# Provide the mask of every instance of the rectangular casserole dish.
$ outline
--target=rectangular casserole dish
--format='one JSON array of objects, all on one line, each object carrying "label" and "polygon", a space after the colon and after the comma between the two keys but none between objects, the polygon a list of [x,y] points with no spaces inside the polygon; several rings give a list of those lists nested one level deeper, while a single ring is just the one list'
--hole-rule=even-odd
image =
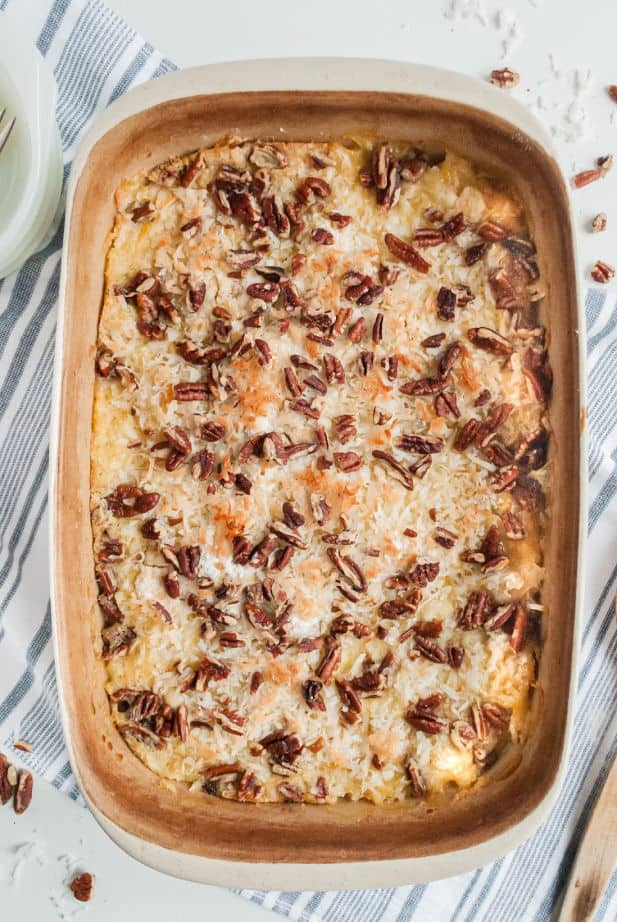
[{"label": "rectangular casserole dish", "polygon": [[[446,71],[395,62],[319,59],[213,65],[171,74],[130,92],[104,112],[82,142],[74,162],[68,197],[57,343],[51,471],[52,604],[58,676],[65,731],[74,771],[95,817],[115,841],[141,861],[178,876],[230,886],[297,889],[389,886],[457,874],[501,856],[534,831],[553,805],[564,769],[576,674],[577,615],[583,593],[580,576],[584,518],[584,426],[582,314],[578,297],[576,259],[567,192],[546,133],[529,113],[500,90]],[[90,441],[95,348],[102,293],[106,239],[114,217],[114,191],[124,177],[229,134],[245,137],[299,139],[337,138],[350,132],[444,145],[502,176],[525,203],[548,291],[544,307],[554,379],[551,413],[552,518],[546,546],[544,646],[534,704],[538,725],[517,766],[502,766],[491,784],[441,810],[412,810],[405,803],[377,806],[362,802],[322,806],[275,804],[251,806],[195,794],[157,779],[126,747],[111,718],[95,641],[99,629],[89,513]]]}]

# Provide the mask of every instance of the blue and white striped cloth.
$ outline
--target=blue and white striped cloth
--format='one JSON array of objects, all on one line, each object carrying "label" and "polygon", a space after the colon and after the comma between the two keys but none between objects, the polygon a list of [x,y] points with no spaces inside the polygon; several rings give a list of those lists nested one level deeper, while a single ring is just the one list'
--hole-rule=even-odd
[{"label": "blue and white striped cloth", "polygon": [[[617,749],[617,634],[613,602],[617,588],[617,375],[617,306],[613,290],[592,290],[587,297],[590,456],[588,572],[574,742],[563,792],[549,819],[531,840],[506,857],[477,871],[431,885],[349,892],[304,893],[240,891],[246,898],[302,922],[425,922],[518,922],[549,920],[558,902],[582,832]],[[47,495],[48,427],[62,227],[52,242],[13,276],[0,283],[0,750],[20,736],[34,745],[32,753],[24,757],[31,767],[73,798],[79,797],[65,749],[58,713],[52,646],[47,574]],[[53,67],[59,87],[58,116],[67,173],[79,136],[99,111],[132,85],[171,70],[173,66],[97,0],[0,0],[0,8],[15,18]],[[617,873],[603,900],[597,919],[617,919]]]}]

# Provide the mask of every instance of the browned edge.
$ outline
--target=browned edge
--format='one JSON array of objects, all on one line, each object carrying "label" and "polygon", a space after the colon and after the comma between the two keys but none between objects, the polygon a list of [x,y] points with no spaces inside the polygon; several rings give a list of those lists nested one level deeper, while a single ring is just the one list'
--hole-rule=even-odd
[{"label": "browned edge", "polygon": [[[62,371],[60,384],[59,453],[57,458],[56,533],[57,562],[55,604],[61,687],[74,759],[85,793],[102,814],[128,832],[167,848],[214,858],[262,862],[331,862],[419,857],[473,846],[511,828],[537,807],[553,786],[563,749],[572,657],[579,506],[579,403],[576,284],[566,192],[556,164],[539,145],[498,118],[463,105],[412,94],[356,92],[289,92],[204,95],[169,101],[132,116],[109,131],[91,150],[75,189],[68,246]],[[548,286],[554,392],[551,409],[554,507],[546,557],[548,569],[546,639],[540,670],[541,693],[533,697],[543,724],[527,744],[517,769],[468,796],[462,796],[446,810],[414,809],[407,803],[377,806],[362,802],[331,805],[247,805],[189,793],[183,786],[160,783],[125,746],[112,721],[104,688],[104,668],[93,652],[100,625],[96,603],[89,515],[89,455],[96,329],[101,302],[106,235],[112,227],[115,189],[121,179],[170,156],[214,141],[227,134],[276,139],[312,139],[367,134],[449,147],[498,173],[514,186],[527,208]]]}]

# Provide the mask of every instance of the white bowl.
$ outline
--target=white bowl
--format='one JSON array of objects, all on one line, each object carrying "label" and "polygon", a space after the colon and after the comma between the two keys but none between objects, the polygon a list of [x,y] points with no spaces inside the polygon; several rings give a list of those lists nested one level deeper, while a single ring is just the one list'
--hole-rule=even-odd
[{"label": "white bowl", "polygon": [[5,277],[18,269],[32,254],[46,245],[55,231],[60,214],[58,210],[62,186],[62,151],[59,132],[55,119],[56,86],[53,74],[35,47],[30,45],[7,14],[0,13],[0,109],[7,107],[3,127],[8,118],[16,117],[15,126],[0,157],[0,279]]}]

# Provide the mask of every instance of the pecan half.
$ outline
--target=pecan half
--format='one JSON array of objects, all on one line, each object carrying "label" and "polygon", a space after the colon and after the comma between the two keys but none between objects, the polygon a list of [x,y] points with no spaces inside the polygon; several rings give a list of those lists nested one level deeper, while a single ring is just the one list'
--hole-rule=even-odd
[{"label": "pecan half", "polygon": [[610,265],[598,259],[591,270],[591,276],[596,282],[606,284],[615,277],[615,269]]},{"label": "pecan half", "polygon": [[388,232],[385,236],[385,242],[387,247],[393,255],[417,271],[423,273],[427,273],[432,265],[425,260],[411,244],[407,243],[400,238]]},{"label": "pecan half", "polygon": [[326,706],[321,691],[323,687],[323,683],[316,680],[306,680],[302,686],[302,693],[304,698],[310,709],[325,712]]},{"label": "pecan half", "polygon": [[423,455],[428,454],[438,453],[442,451],[445,444],[441,438],[431,438],[423,436],[407,434],[403,433],[397,441],[397,446],[403,450],[412,452]]},{"label": "pecan half", "polygon": [[0,805],[6,805],[13,795],[13,791],[16,781],[16,770],[9,762],[4,754],[0,752]]},{"label": "pecan half", "polygon": [[78,874],[74,877],[69,886],[76,900],[80,902],[88,902],[92,899],[95,879],[94,875],[88,872]]},{"label": "pecan half", "polygon": [[18,814],[23,814],[30,805],[32,801],[33,791],[33,776],[28,770],[22,769],[19,773],[16,786],[14,792],[14,811]]},{"label": "pecan half", "polygon": [[460,627],[464,630],[473,630],[482,626],[490,613],[491,603],[489,595],[483,591],[476,591],[471,593],[464,608],[459,613],[458,622]]},{"label": "pecan half", "polygon": [[108,506],[113,515],[118,518],[129,517],[148,512],[156,506],[160,498],[160,494],[153,492],[149,493],[134,485],[122,484],[105,497]]},{"label": "pecan half", "polygon": [[334,674],[340,665],[342,653],[341,652],[341,644],[335,636],[330,635],[326,638],[323,655],[315,671],[317,676],[326,684],[331,681]]}]

